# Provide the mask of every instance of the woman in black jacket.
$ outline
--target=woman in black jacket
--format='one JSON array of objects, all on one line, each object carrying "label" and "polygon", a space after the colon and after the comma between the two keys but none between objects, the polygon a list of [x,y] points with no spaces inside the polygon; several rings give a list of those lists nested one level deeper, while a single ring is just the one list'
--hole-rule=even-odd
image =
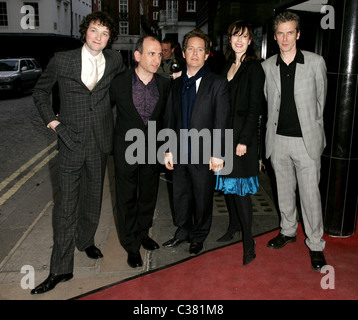
[{"label": "woman in black jacket", "polygon": [[247,21],[236,21],[228,27],[229,42],[226,52],[227,63],[224,70],[224,74],[230,83],[231,99],[231,112],[230,127],[233,131],[233,169],[230,175],[218,177],[216,188],[224,193],[226,202],[230,217],[230,224],[224,238],[230,236],[239,229],[238,222],[239,220],[242,228],[244,253],[243,264],[248,264],[256,257],[255,246],[251,230],[252,222],[252,205],[250,194],[254,194],[258,191],[259,185],[258,179],[259,167],[257,140],[257,128],[259,117],[262,111],[264,99],[263,90],[265,75],[255,51],[253,40],[254,36],[252,27]]}]

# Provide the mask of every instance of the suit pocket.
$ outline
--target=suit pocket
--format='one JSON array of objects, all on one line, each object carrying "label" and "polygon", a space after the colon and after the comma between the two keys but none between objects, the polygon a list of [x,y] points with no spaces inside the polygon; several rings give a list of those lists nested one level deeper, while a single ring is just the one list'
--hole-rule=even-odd
[{"label": "suit pocket", "polygon": [[74,142],[71,138],[68,131],[67,127],[61,123],[55,128],[59,137],[65,145],[70,151],[74,151],[78,147],[78,143]]}]

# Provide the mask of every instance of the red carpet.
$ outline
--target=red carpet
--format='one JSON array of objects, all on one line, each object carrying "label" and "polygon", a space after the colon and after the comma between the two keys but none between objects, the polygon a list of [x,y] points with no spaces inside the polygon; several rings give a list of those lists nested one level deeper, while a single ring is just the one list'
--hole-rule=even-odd
[{"label": "red carpet", "polygon": [[[358,234],[348,238],[333,238],[325,235],[326,244],[325,255],[328,264],[334,268],[334,272],[321,273],[311,270],[309,252],[304,243],[305,237],[300,226],[297,238],[297,242],[289,244],[278,250],[273,250],[266,247],[267,242],[277,234],[278,230],[256,238],[256,259],[246,267],[242,266],[242,242],[202,254],[194,258],[160,270],[101,289],[79,298],[83,300],[334,300],[358,300]],[[325,289],[321,288],[321,282],[325,285],[334,285],[334,289]]]}]

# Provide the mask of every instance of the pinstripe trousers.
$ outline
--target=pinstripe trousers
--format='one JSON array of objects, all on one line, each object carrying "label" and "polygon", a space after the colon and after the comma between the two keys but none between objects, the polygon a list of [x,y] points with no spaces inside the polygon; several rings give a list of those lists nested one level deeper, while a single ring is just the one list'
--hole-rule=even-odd
[{"label": "pinstripe trousers", "polygon": [[94,244],[94,236],[97,229],[101,210],[103,186],[107,158],[108,154],[100,151],[92,132],[92,135],[86,142],[83,147],[79,147],[76,151],[70,151],[59,138],[59,150],[58,157],[60,197],[58,208],[53,211],[53,233],[54,243],[51,258],[50,273],[63,274],[73,272],[75,246],[81,251]]},{"label": "pinstripe trousers", "polygon": [[310,250],[315,251],[323,251],[326,242],[322,239],[323,233],[323,220],[321,202],[321,198],[319,189],[320,171],[321,165],[320,158],[314,160],[309,157],[302,138],[290,137],[280,135],[276,135],[274,149],[271,156],[271,161],[276,177],[278,196],[278,200],[281,217],[281,234],[292,237],[296,235],[297,225],[296,190],[298,184],[304,231],[307,237],[305,241]]}]

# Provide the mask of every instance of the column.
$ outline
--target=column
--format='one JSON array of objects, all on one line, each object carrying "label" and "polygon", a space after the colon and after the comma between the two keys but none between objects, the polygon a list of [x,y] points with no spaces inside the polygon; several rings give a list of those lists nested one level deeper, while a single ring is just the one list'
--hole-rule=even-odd
[{"label": "column", "polygon": [[322,156],[321,187],[325,233],[332,236],[345,237],[355,233],[357,220],[358,178],[358,110],[357,100],[358,90],[358,0],[332,0],[327,3],[334,8],[335,16],[335,28],[324,30],[323,35],[323,55],[327,63],[328,91],[327,100],[324,115],[325,130],[327,141],[327,145]]}]

